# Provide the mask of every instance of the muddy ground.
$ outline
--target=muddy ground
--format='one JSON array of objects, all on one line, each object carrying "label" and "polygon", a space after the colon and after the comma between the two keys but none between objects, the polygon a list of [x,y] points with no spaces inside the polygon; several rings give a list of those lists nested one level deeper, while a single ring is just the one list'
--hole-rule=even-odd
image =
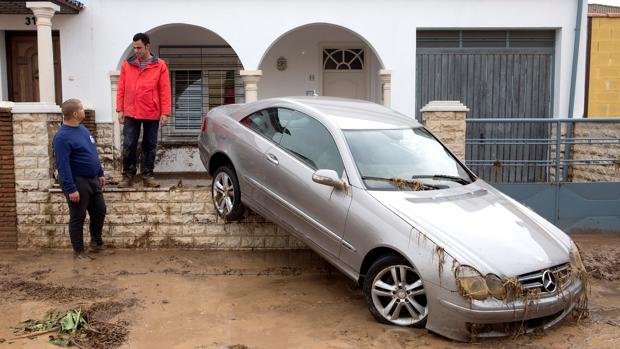
[{"label": "muddy ground", "polygon": [[54,348],[43,335],[35,339],[14,340],[10,327],[23,320],[42,317],[49,309],[68,309],[78,307],[93,310],[97,321],[119,326],[124,348],[224,348],[228,349],[269,348],[554,348],[620,348],[620,236],[581,235],[576,237],[582,248],[585,260],[591,274],[590,318],[579,322],[569,319],[543,334],[496,340],[486,340],[473,344],[456,343],[421,329],[397,328],[376,323],[367,310],[360,289],[311,251],[261,252],[187,251],[109,251],[90,262],[74,261],[68,251],[38,251],[0,252],[0,348]]}]

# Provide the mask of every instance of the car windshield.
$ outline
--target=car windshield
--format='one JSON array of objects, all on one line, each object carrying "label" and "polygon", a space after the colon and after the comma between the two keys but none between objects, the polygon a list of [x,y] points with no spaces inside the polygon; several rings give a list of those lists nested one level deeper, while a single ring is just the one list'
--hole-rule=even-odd
[{"label": "car windshield", "polygon": [[425,128],[413,128],[409,129],[371,130],[345,130],[344,134],[358,169],[366,185],[369,190],[433,190],[465,185],[471,183],[472,179],[468,173],[445,148]]}]

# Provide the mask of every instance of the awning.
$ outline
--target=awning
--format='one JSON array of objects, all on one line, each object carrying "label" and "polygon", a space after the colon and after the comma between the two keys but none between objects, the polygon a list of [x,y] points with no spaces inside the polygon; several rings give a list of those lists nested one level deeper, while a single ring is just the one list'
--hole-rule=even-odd
[{"label": "awning", "polygon": [[[26,1],[0,0],[0,14],[22,14],[31,15],[32,11],[26,7]],[[74,0],[39,0],[42,1],[47,1],[55,4],[60,7],[60,14],[78,14],[81,9],[84,8],[84,4],[78,1]],[[38,2],[40,1],[34,0],[29,0],[29,2]]]}]

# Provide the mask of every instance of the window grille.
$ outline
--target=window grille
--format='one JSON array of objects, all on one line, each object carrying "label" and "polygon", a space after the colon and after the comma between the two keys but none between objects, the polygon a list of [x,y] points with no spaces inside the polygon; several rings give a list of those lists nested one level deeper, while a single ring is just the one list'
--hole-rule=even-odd
[{"label": "window grille", "polygon": [[161,141],[165,143],[182,143],[193,142],[200,131],[202,118],[209,110],[221,105],[244,102],[244,88],[239,72],[243,68],[237,56],[230,46],[159,46],[159,57],[165,60],[169,66],[172,92],[172,118],[167,126],[162,127],[161,136]]},{"label": "window grille", "polygon": [[326,70],[363,70],[364,66],[364,49],[323,49],[323,68]]}]

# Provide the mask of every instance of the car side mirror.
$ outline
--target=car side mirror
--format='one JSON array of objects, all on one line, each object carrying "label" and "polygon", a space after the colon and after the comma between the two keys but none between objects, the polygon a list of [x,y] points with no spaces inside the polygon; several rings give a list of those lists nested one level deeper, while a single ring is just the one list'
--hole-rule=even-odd
[{"label": "car side mirror", "polygon": [[315,171],[312,176],[312,180],[316,183],[322,184],[324,185],[331,186],[342,191],[346,191],[346,186],[345,182],[340,179],[336,171],[327,169],[320,169]]}]

